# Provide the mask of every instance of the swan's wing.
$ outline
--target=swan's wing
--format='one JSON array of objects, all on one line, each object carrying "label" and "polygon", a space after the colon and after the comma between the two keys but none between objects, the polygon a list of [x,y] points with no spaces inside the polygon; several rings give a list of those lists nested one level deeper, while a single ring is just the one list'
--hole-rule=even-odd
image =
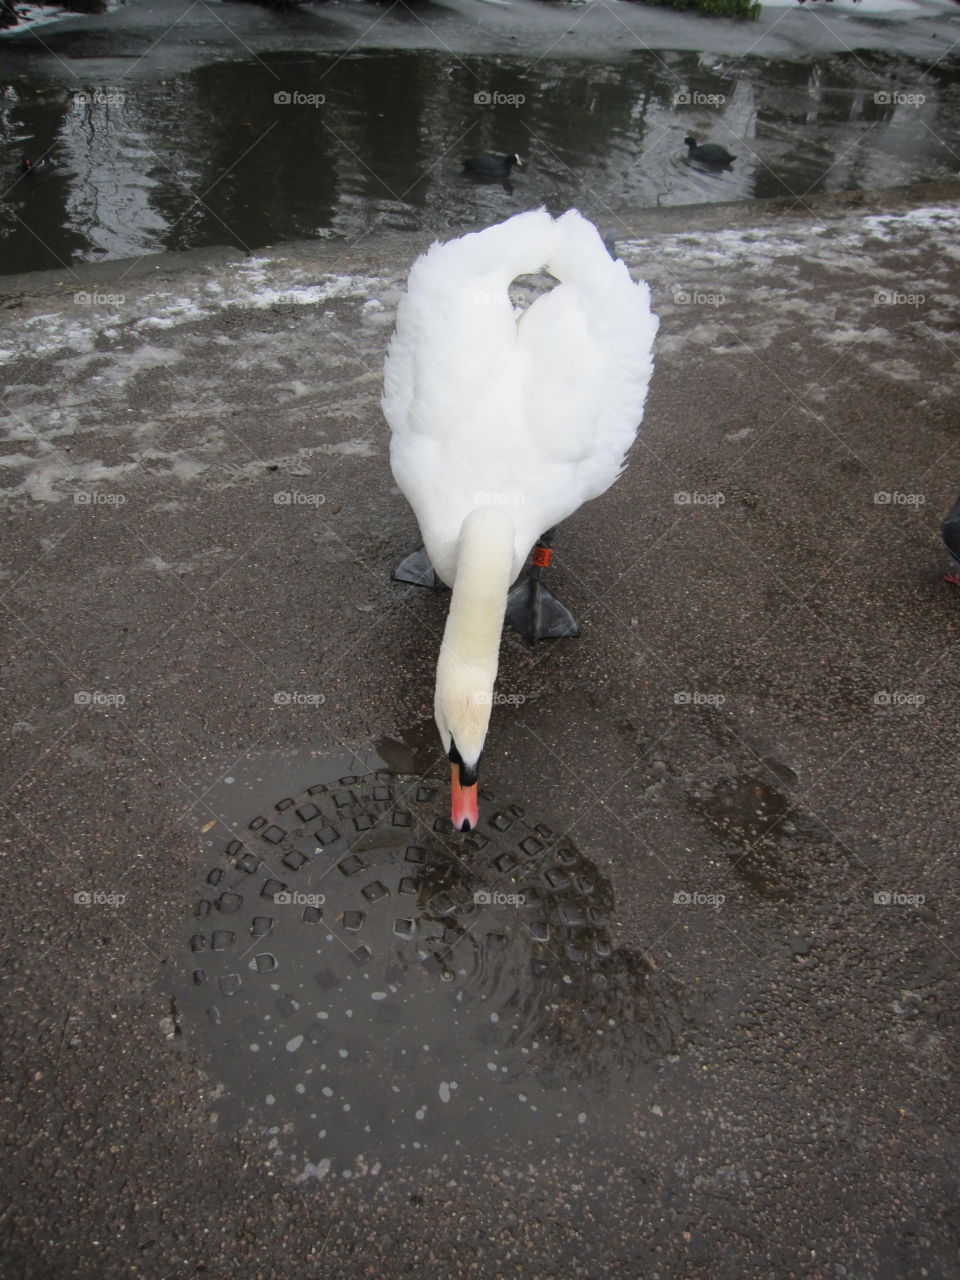
[{"label": "swan's wing", "polygon": [[511,279],[542,264],[556,238],[554,220],[544,211],[534,211],[446,244],[436,244],[414,264],[398,309],[397,326],[387,354],[382,405],[392,431],[391,462],[395,479],[416,513],[423,537],[436,563],[439,545],[455,541],[463,519],[477,504],[477,494],[516,485],[515,475],[528,473],[536,459],[524,460],[522,450],[529,440],[522,428],[522,408],[519,395],[521,357],[517,345],[517,315],[507,293]]},{"label": "swan's wing", "polygon": [[516,385],[516,373],[504,380],[501,371],[516,364],[516,320],[504,287],[487,277],[466,277],[453,290],[441,277],[437,258],[416,265],[398,313],[397,330],[389,349],[385,370],[383,409],[391,428],[390,460],[395,480],[413,508],[435,569],[450,583],[453,565],[444,563],[455,544],[463,519],[478,503],[477,496],[492,485],[486,476],[491,456],[510,452],[490,438],[491,424],[503,424],[502,405],[515,419],[520,409],[505,396],[505,385]]},{"label": "swan's wing", "polygon": [[555,224],[562,233],[547,267],[562,283],[530,306],[518,326],[518,341],[524,357],[522,387],[523,417],[542,454],[556,463],[566,462],[576,469],[581,502],[601,494],[621,473],[624,456],[636,436],[652,372],[652,348],[659,321],[651,312],[648,285],[633,282],[625,265],[609,256],[595,228],[573,210]]},{"label": "swan's wing", "polygon": [[538,209],[445,244],[436,243],[413,264],[398,310],[396,331],[390,345],[385,368],[383,407],[393,432],[425,432],[450,437],[464,423],[476,418],[476,409],[497,383],[515,376],[516,316],[507,291],[515,276],[542,266],[556,238],[556,224],[547,212]]}]

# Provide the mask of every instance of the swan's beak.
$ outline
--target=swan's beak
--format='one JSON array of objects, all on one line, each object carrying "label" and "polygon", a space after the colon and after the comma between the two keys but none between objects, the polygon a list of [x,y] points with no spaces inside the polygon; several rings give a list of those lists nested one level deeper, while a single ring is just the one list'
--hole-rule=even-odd
[{"label": "swan's beak", "polygon": [[451,763],[451,821],[454,828],[459,831],[470,831],[478,825],[479,818],[478,809],[478,782],[468,786],[461,785],[459,764]]}]

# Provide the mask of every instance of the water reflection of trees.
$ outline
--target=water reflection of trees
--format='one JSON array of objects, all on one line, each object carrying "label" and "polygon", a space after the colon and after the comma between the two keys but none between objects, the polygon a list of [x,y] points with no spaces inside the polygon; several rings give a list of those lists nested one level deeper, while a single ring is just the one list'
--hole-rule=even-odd
[{"label": "water reflection of trees", "polygon": [[[602,210],[873,186],[956,172],[957,160],[937,138],[955,133],[955,69],[945,62],[922,75],[907,60],[880,54],[837,55],[807,62],[707,56],[693,52],[635,53],[615,63],[565,57],[535,64],[506,57],[457,57],[433,51],[360,51],[349,54],[265,54],[253,61],[221,61],[168,79],[127,80],[123,105],[92,103],[79,110],[71,90],[22,82],[18,101],[5,111],[4,135],[15,155],[20,136],[40,153],[52,147],[61,164],[44,185],[16,183],[0,210],[0,233],[25,266],[54,266],[71,256],[114,256],[226,243],[249,247],[331,233],[350,235],[379,224],[413,230],[424,222],[437,233],[543,202],[555,210],[576,203]],[[460,161],[465,154],[516,151],[532,159],[509,203],[494,191],[485,201],[461,178]],[[688,133],[722,142],[740,158],[722,181],[696,175],[685,163],[682,139]],[[275,101],[277,92],[325,95],[321,106]],[[895,92],[923,93],[923,104],[903,103]]]}]

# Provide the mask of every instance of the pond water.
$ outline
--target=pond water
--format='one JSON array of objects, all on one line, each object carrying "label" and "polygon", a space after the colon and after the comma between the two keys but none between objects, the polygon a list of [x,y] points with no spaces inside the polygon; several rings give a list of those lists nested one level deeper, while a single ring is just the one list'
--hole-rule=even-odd
[{"label": "pond water", "polygon": [[[7,42],[0,49],[0,135],[4,141],[0,211],[0,271],[8,272],[223,244],[252,250],[282,241],[326,237],[352,240],[382,230],[458,231],[543,204],[554,213],[575,204],[606,229],[619,233],[628,210],[877,187],[954,177],[960,165],[956,140],[960,115],[955,57],[935,63],[879,50],[797,59],[638,49],[580,57],[552,49],[486,55],[433,48],[307,48],[302,29],[289,39],[299,47],[244,49],[236,4],[221,39],[194,40],[187,60],[110,25],[116,15],[77,20],[75,29]],[[463,156],[517,150],[528,164],[510,183],[476,184],[462,173]],[[723,144],[738,157],[732,166],[717,171],[688,161],[683,139],[688,133]],[[50,160],[47,171],[21,175],[23,155]],[[319,9],[313,43],[331,43]],[[263,24],[265,12],[251,7],[250,23]]]}]

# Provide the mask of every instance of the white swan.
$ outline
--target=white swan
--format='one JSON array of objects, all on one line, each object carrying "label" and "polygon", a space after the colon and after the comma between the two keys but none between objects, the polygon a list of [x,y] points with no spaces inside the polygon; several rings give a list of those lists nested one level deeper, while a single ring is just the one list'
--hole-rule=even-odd
[{"label": "white swan", "polygon": [[[652,346],[659,321],[650,311],[648,285],[633,282],[624,263],[611,259],[595,227],[573,209],[556,220],[540,209],[432,248],[413,265],[386,360],[383,410],[392,430],[391,461],[394,478],[414,510],[432,567],[453,592],[437,668],[434,717],[451,764],[451,819],[456,830],[468,830],[477,824],[477,768],[489,724],[507,594],[538,538],[617,480],[640,421],[652,369]],[[516,276],[545,268],[561,283],[520,313],[510,302],[507,289]]]}]

